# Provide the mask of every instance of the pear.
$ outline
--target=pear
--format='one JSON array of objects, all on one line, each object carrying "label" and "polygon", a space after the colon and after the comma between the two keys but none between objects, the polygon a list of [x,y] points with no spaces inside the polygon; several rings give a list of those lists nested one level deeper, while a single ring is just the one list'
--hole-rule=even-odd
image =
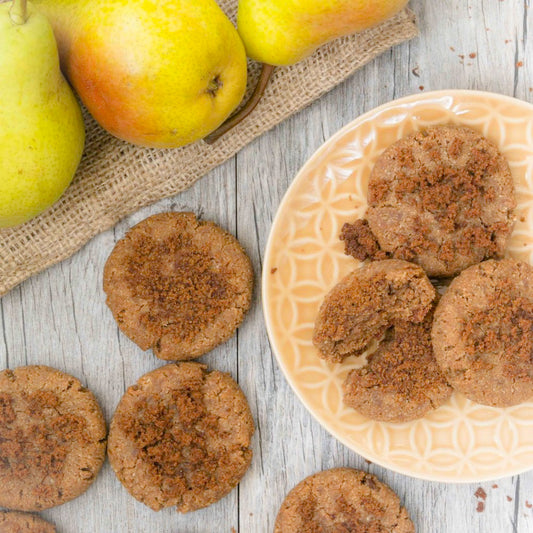
[{"label": "pear", "polygon": [[257,61],[271,65],[284,66],[295,64],[311,54],[321,45],[336,38],[363,30],[379,23],[392,16],[407,4],[407,0],[239,0],[237,22],[238,30],[244,42],[248,56]]},{"label": "pear", "polygon": [[35,5],[51,20],[58,42],[63,70],[85,105],[100,125],[115,136],[135,144],[151,147],[177,147],[200,139],[219,126],[239,104],[244,94],[247,76],[247,62],[243,44],[234,26],[214,0],[35,0]]},{"label": "pear", "polygon": [[50,206],[59,198],[71,181],[81,158],[84,145],[85,131],[80,107],[70,87],[62,75],[59,66],[58,52],[52,29],[47,19],[24,0],[0,4],[0,227],[10,227],[26,222]]},{"label": "pear", "polygon": [[392,16],[407,4],[407,0],[239,0],[237,20],[238,31],[244,43],[248,57],[257,61],[263,63],[258,83],[251,98],[231,117],[204,139],[208,144],[213,143],[247,117],[254,109],[260,100],[276,66],[288,66],[296,63],[310,55],[323,44],[336,38],[357,32],[375,25]]}]

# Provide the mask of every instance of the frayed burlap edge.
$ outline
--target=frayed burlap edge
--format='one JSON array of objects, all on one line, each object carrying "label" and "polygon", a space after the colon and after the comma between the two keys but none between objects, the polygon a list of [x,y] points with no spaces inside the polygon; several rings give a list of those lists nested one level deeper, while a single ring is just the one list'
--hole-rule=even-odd
[{"label": "frayed burlap edge", "polygon": [[[253,139],[303,108],[348,77],[359,68],[389,48],[417,35],[414,13],[406,9],[381,25],[353,36],[337,40],[319,49],[313,56],[291,67],[277,69],[259,106],[249,118],[210,147],[201,141],[179,149],[161,150],[140,148],[114,138],[102,129],[86,114],[87,140],[84,155],[74,181],[60,200],[42,215],[19,227],[0,230],[0,295],[4,294],[23,280],[72,255],[95,235],[113,226],[118,220],[141,207],[184,190],[213,168],[232,156]],[[257,66],[250,71],[250,84],[257,76]]]}]

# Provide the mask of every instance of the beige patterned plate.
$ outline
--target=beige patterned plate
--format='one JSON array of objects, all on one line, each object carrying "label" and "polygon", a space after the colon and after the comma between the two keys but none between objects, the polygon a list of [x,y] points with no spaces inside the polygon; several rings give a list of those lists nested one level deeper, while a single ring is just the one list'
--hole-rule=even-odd
[{"label": "beige patterned plate", "polygon": [[502,95],[470,91],[439,91],[403,98],[384,105],[363,115],[344,128],[323,145],[304,166],[285,195],[274,222],[267,247],[263,275],[263,301],[266,323],[272,346],[285,376],[304,404],[323,426],[344,444],[368,459],[398,472],[430,480],[456,482],[474,482],[511,475],[533,468],[533,401],[505,409],[492,408],[476,404],[456,393],[445,405],[423,418],[410,423],[396,424],[375,422],[365,418],[342,404],[341,385],[349,370],[357,366],[355,357],[340,365],[329,364],[319,358],[311,342],[314,320],[323,297],[333,285],[356,266],[354,259],[345,256],[338,236],[343,223],[358,218],[365,213],[368,176],[376,159],[387,146],[408,133],[428,125],[450,123],[471,126],[496,143],[509,161],[516,185],[518,205],[516,224],[509,248],[509,255],[533,263],[533,105]]}]

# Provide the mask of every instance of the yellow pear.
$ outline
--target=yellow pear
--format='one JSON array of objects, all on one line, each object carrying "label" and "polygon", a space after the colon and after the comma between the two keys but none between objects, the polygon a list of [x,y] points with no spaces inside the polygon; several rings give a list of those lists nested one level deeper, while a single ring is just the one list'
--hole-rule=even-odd
[{"label": "yellow pear", "polygon": [[200,139],[219,126],[240,103],[246,87],[246,56],[242,42],[234,26],[214,0],[34,0],[37,6],[51,21],[59,45],[62,68],[83,102],[100,125],[114,135],[135,144],[153,147],[177,147]]},{"label": "yellow pear", "polygon": [[16,0],[12,2],[0,4],[0,227],[14,226],[25,222],[44,210],[57,200],[71,181],[81,158],[85,135],[81,110],[68,84],[60,72],[57,47],[51,27],[46,18],[23,0]]},{"label": "yellow pear", "polygon": [[284,66],[294,64],[313,53],[321,45],[336,38],[363,30],[379,23],[392,16],[407,4],[407,0],[240,0],[238,8],[238,30],[244,42],[248,56],[255,60],[266,64]]}]

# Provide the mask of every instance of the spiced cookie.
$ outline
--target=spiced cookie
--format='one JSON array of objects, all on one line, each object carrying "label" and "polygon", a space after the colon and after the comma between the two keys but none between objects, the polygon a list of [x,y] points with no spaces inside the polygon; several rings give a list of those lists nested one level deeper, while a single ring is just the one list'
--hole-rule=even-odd
[{"label": "spiced cookie", "polygon": [[421,323],[432,307],[436,296],[436,291],[422,269],[415,264],[400,260],[391,259],[368,263],[350,273],[327,294],[320,308],[315,324],[313,342],[318,349],[322,358],[332,362],[341,362],[345,357],[363,354],[373,340],[381,338],[387,330],[398,322]]},{"label": "spiced cookie", "polygon": [[197,363],[168,364],[147,374],[129,388],[119,403],[111,424],[109,438],[109,458],[116,475],[131,495],[154,510],[174,506],[183,513],[205,507],[219,500],[236,486],[250,465],[252,454],[250,443],[254,428],[249,406],[242,391],[229,374],[216,371],[208,372],[205,366]]},{"label": "spiced cookie", "polygon": [[370,474],[349,468],[336,468],[315,474],[306,478],[290,491],[279,510],[274,527],[274,533],[307,533],[330,532],[346,533],[350,532],[365,533],[415,533],[414,526],[405,508],[401,506],[398,496],[386,485]]},{"label": "spiced cookie", "polygon": [[495,145],[473,130],[464,127],[436,126],[407,136],[393,144],[380,156],[373,169],[369,180],[368,195],[367,225],[360,221],[354,225],[346,224],[340,238],[345,240],[346,252],[362,260],[367,257],[382,258],[386,256],[412,261],[420,265],[430,277],[444,277],[456,274],[471,265],[492,257],[502,257],[513,227],[513,211],[516,205],[513,181],[508,164]]},{"label": "spiced cookie", "polygon": [[433,310],[428,312],[423,322],[417,323],[398,321],[387,331],[376,351],[369,356],[368,364],[362,368],[352,370],[348,375],[343,385],[343,402],[370,419],[389,422],[404,422],[423,417],[427,412],[438,407],[450,397],[453,391],[446,381],[434,357],[431,339],[431,329],[433,318]]},{"label": "spiced cookie", "polygon": [[0,372],[0,487],[0,506],[19,510],[34,511],[49,508],[66,502],[82,494],[95,479],[105,459],[106,428],[102,413],[92,393],[82,386],[79,380],[56,369],[40,365],[21,367]]},{"label": "spiced cookie", "polygon": [[50,523],[35,515],[25,513],[9,511],[11,512],[0,512],[0,533],[56,533],[55,527]]},{"label": "spiced cookie", "polygon": [[499,261],[490,260],[471,267],[455,278],[437,306],[432,332],[432,337],[436,359],[451,385],[470,399],[478,403],[499,407],[511,406],[533,398],[533,267],[526,263],[507,259]]},{"label": "spiced cookie", "polygon": [[198,221],[193,213],[162,213],[148,218],[136,225],[116,245],[106,263],[104,273],[104,290],[107,295],[107,302],[121,330],[144,350],[152,348],[157,357],[167,360],[186,360],[199,357],[232,336],[250,306],[253,282],[253,272],[250,260],[237,240],[231,235],[212,222]]}]

